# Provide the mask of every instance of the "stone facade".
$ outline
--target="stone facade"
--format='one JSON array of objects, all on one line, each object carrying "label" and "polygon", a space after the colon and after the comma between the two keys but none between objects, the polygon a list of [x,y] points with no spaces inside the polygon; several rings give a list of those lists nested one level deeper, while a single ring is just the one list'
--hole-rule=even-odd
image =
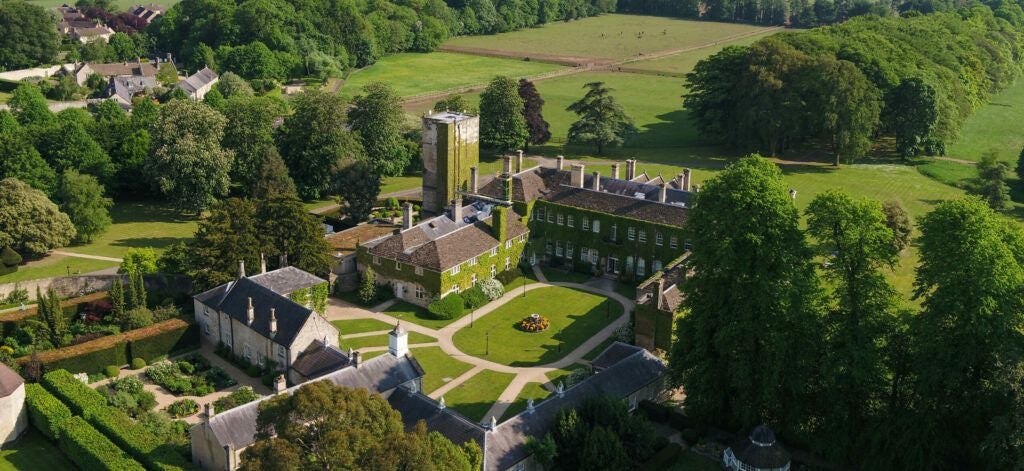
[{"label": "stone facade", "polygon": [[11,393],[5,397],[0,398],[0,443],[6,444],[15,440],[25,431],[28,425],[27,409],[25,405],[25,389],[24,384],[19,384]]},{"label": "stone facade", "polygon": [[423,211],[435,214],[442,212],[459,191],[467,189],[470,176],[470,168],[479,165],[479,117],[462,114],[458,112],[440,112],[424,116],[421,146],[424,167],[423,178]]}]

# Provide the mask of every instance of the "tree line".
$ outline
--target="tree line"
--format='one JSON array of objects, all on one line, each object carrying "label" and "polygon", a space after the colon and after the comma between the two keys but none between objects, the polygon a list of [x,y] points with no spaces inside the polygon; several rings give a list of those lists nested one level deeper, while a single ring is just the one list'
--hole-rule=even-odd
[{"label": "tree line", "polygon": [[880,135],[893,135],[900,155],[944,155],[946,146],[957,138],[964,121],[993,94],[1009,85],[1020,75],[1020,40],[1024,25],[1024,12],[1018,4],[1004,4],[995,10],[983,5],[975,5],[952,12],[889,18],[859,17],[844,23],[803,32],[778,34],[747,46],[731,46],[699,63],[687,77],[688,89],[683,101],[699,130],[708,138],[747,150],[774,154],[814,139],[831,146],[837,162],[852,162],[869,151],[874,138]]},{"label": "tree line", "polygon": [[737,430],[768,422],[792,445],[806,448],[834,463],[862,469],[1009,469],[1024,462],[1024,246],[1024,231],[973,196],[942,202],[917,222],[920,263],[916,268],[913,296],[920,306],[906,306],[887,278],[912,229],[905,214],[894,206],[830,190],[815,197],[804,212],[807,230],[800,229],[800,214],[786,190],[780,170],[764,158],[745,157],[705,184],[697,195],[686,230],[693,247],[688,263],[693,275],[683,282],[685,312],[677,321],[670,366],[674,380],[686,389],[686,413],[703,424]]}]

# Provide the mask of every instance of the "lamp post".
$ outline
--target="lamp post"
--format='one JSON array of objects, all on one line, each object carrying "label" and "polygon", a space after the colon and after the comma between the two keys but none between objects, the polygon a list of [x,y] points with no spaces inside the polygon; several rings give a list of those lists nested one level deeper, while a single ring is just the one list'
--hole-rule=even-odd
[{"label": "lamp post", "polygon": [[485,334],[485,356],[489,356],[489,332],[488,330]]},{"label": "lamp post", "polygon": [[526,295],[527,276],[525,272],[525,270],[523,273],[523,296],[525,299]]},{"label": "lamp post", "polygon": [[68,276],[72,275],[71,274],[70,265],[67,265],[66,267]]},{"label": "lamp post", "polygon": [[474,322],[474,320],[475,308],[472,308],[471,311],[471,322],[470,327],[473,328]]}]

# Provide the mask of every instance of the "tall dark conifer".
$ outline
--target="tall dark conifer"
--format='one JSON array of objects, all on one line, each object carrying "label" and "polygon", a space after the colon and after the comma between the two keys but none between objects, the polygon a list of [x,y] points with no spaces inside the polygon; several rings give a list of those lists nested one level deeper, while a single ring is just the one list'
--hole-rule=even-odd
[{"label": "tall dark conifer", "polygon": [[540,145],[548,142],[551,138],[551,134],[549,128],[549,123],[545,121],[542,115],[542,109],[545,102],[532,82],[525,79],[520,79],[519,84],[519,94],[524,103],[524,110],[523,112],[526,123],[529,136],[524,148],[528,149],[530,145]]}]

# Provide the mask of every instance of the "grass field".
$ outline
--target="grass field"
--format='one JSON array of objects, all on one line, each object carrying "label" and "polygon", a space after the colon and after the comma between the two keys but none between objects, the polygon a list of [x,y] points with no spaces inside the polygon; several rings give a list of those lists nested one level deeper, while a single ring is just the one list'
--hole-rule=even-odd
[{"label": "grass field", "polygon": [[995,149],[1002,160],[1010,163],[1011,167],[1015,167],[1018,156],[1024,146],[1024,134],[1020,130],[1020,125],[1024,118],[1024,80],[1018,80],[1015,84],[990,99],[990,103],[980,108],[965,122],[958,141],[949,147],[947,156],[959,159],[978,161],[985,152]]},{"label": "grass field", "polygon": [[442,351],[440,347],[422,347],[409,350],[423,368],[425,375],[423,379],[423,392],[428,393],[432,392],[471,369],[472,365],[457,360]]},{"label": "grass field", "polygon": [[79,258],[60,255],[51,255],[41,260],[32,262],[20,267],[15,273],[0,276],[0,284],[66,275],[70,272],[72,274],[87,273],[118,266],[117,262]]},{"label": "grass field", "polygon": [[535,75],[559,69],[561,66],[536,62],[441,52],[431,53],[405,53],[384,57],[370,67],[352,73],[343,84],[340,93],[345,96],[354,96],[360,93],[363,86],[373,82],[384,82],[392,85],[400,96],[409,96],[432,91],[440,91],[488,82],[494,76],[499,74],[517,77]]},{"label": "grass field", "polygon": [[455,321],[457,319],[440,320],[432,318],[430,314],[426,309],[404,301],[398,301],[383,312],[383,313],[402,320],[433,329],[439,329]]},{"label": "grass field", "polygon": [[374,319],[367,318],[365,319],[359,319],[332,321],[331,324],[335,326],[343,336],[351,334],[360,333],[380,331],[391,330],[394,326],[385,322]]},{"label": "grass field", "polygon": [[459,37],[448,41],[448,45],[515,52],[577,57],[620,59],[632,57],[642,54],[676,49],[719,41],[731,36],[755,31],[763,28],[736,23],[720,23],[634,15],[610,14],[568,22],[553,23],[540,27],[495,35]]},{"label": "grass field", "polygon": [[[343,350],[348,348],[357,349],[372,347],[382,347],[388,345],[388,334],[365,336],[350,338],[341,337],[340,343]],[[408,332],[408,344],[411,345],[423,343],[429,343],[436,342],[438,339],[416,332]]]},{"label": "grass field", "polygon": [[545,389],[541,383],[532,382],[526,384],[521,391],[517,398],[509,407],[499,420],[499,423],[504,421],[526,410],[529,399],[533,399],[535,407],[552,393]]},{"label": "grass field", "polygon": [[[465,353],[510,366],[534,366],[553,362],[569,353],[622,313],[622,306],[601,296],[582,291],[559,287],[530,290],[526,297],[518,297],[477,320],[473,328],[464,328],[455,333],[453,340],[456,346]],[[550,325],[546,331],[533,333],[522,331],[516,326],[519,321],[532,313],[537,313],[549,319]],[[606,302],[611,304],[610,314],[607,306]]]},{"label": "grass field", "polygon": [[501,373],[490,370],[484,370],[457,386],[444,395],[447,406],[452,408],[472,420],[480,422],[486,421],[483,417],[516,375],[509,373]]},{"label": "grass field", "polygon": [[767,36],[777,33],[779,31],[772,31],[755,34],[730,41],[722,41],[716,45],[685,52],[662,58],[638,61],[627,64],[622,68],[643,70],[677,75],[681,76],[691,71],[698,61],[714,54],[731,45],[748,45]]},{"label": "grass field", "polygon": [[94,242],[87,245],[67,247],[66,251],[119,258],[130,248],[151,247],[159,252],[173,244],[191,239],[197,227],[195,217],[184,215],[163,204],[150,202],[118,202],[109,210],[113,221],[112,226]]},{"label": "grass field", "polygon": [[56,446],[47,441],[44,437],[33,429],[29,429],[26,434],[13,443],[4,446],[4,450],[0,450],[0,471],[28,471],[35,470],[58,471],[72,471],[77,469]]}]

